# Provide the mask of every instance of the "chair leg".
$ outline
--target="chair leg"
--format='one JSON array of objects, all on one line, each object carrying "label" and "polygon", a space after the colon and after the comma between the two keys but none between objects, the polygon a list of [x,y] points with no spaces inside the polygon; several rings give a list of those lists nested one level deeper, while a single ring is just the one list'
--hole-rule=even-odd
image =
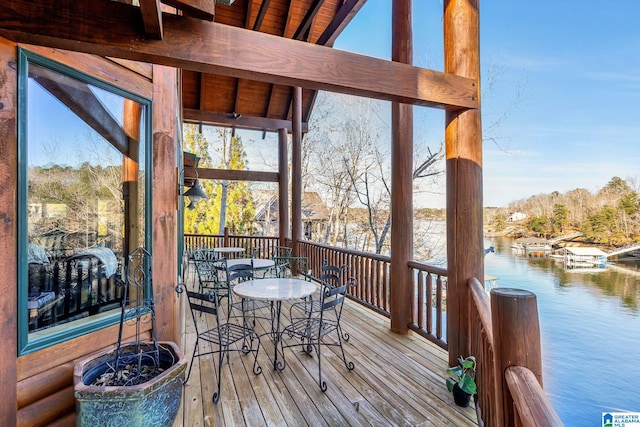
[{"label": "chair leg", "polygon": [[[256,334],[256,337],[258,342],[256,350],[255,349],[253,368],[253,374],[258,375],[262,373],[262,369],[260,365],[257,362],[257,357],[260,349],[261,343],[259,339]],[[252,335],[251,342],[252,344],[253,342],[253,337]]]},{"label": "chair leg", "polygon": [[193,363],[196,357],[196,354],[198,347],[199,338],[196,338],[196,340],[192,354],[191,362],[190,363],[187,376],[185,380],[184,379],[182,383],[183,385],[187,383],[190,377],[191,372],[193,365]]},{"label": "chair leg", "polygon": [[[348,342],[350,338],[350,336],[347,332],[343,332],[340,326],[338,328],[338,333],[342,338],[344,342]],[[341,346],[342,348],[342,345]]]},{"label": "chair leg", "polygon": [[327,384],[326,383],[322,378],[321,346],[322,345],[321,340],[323,339],[319,337],[316,349],[318,360],[318,383],[322,392],[326,392],[327,388]]},{"label": "chair leg", "polygon": [[[336,331],[338,338],[339,346],[341,351],[343,363],[344,363],[346,368],[350,371],[354,369],[354,365],[352,361],[347,362],[345,353],[343,348],[342,337],[342,332],[340,327]],[[348,341],[349,334],[346,334],[347,338],[345,341]]]},{"label": "chair leg", "polygon": [[212,400],[214,404],[218,403],[220,397],[221,385],[221,376],[222,366],[225,356],[228,351],[228,347],[223,347],[221,346],[219,350],[218,364],[217,369],[217,391],[214,392],[212,396]]}]

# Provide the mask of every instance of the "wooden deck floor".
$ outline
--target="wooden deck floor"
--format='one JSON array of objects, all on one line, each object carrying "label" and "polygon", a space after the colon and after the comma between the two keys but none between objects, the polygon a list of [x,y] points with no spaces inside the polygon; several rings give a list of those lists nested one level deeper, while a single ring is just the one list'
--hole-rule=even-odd
[{"label": "wooden deck floor", "polygon": [[[262,368],[262,374],[256,376],[252,372],[252,357],[235,351],[223,366],[221,399],[216,405],[212,401],[212,394],[216,386],[214,363],[210,356],[196,357],[189,382],[184,388],[182,407],[173,426],[314,426],[472,426],[477,425],[475,409],[456,407],[444,384],[444,374],[447,364],[446,352],[415,334],[402,336],[389,332],[388,319],[348,300],[344,305],[343,329],[351,335],[350,341],[344,345],[347,359],[355,363],[355,370],[348,372],[338,355],[330,350],[323,352],[323,375],[329,388],[323,394],[317,384],[317,354],[310,357],[294,348],[285,350],[287,366],[280,373],[273,369],[273,345],[268,336],[263,336],[258,361]],[[185,322],[185,329],[181,346],[189,360],[196,336],[189,316]],[[256,328],[259,332],[269,325],[261,323]]]}]

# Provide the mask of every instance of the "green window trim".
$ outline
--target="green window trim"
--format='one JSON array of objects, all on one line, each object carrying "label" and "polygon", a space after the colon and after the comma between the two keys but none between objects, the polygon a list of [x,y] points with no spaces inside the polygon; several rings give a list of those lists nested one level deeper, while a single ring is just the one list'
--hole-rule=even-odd
[{"label": "green window trim", "polygon": [[28,248],[29,244],[28,229],[29,222],[28,177],[29,170],[28,107],[29,65],[33,64],[90,85],[114,95],[129,99],[138,103],[142,106],[144,120],[140,123],[143,137],[140,141],[145,146],[141,159],[144,163],[144,181],[142,185],[144,196],[143,204],[144,216],[140,223],[144,228],[144,233],[139,242],[151,253],[152,243],[152,158],[152,105],[151,101],[123,89],[52,60],[19,47],[18,52],[18,166],[17,196],[18,208],[18,254],[18,293],[18,356],[25,355],[51,346],[107,327],[119,323],[120,310],[113,310],[97,316],[86,317],[87,321],[62,323],[63,327],[57,327],[55,332],[35,334],[29,331],[29,316],[28,299],[29,291]]}]

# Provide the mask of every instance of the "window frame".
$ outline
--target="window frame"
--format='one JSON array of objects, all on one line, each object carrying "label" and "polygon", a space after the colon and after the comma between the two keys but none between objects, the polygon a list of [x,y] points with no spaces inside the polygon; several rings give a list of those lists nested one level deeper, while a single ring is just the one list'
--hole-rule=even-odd
[{"label": "window frame", "polygon": [[144,248],[151,253],[152,247],[152,179],[153,174],[152,115],[152,101],[123,89],[115,85],[53,60],[22,48],[18,48],[18,117],[17,124],[18,130],[17,199],[17,268],[18,278],[17,282],[18,324],[18,356],[25,355],[119,323],[120,317],[120,310],[102,318],[76,325],[71,321],[68,328],[37,338],[29,338],[28,281],[28,123],[28,72],[30,63],[37,65],[78,80],[114,94],[138,102],[144,109],[144,122],[140,124],[144,129],[144,151],[143,156],[145,163],[144,186],[144,224],[145,230],[143,241]]}]

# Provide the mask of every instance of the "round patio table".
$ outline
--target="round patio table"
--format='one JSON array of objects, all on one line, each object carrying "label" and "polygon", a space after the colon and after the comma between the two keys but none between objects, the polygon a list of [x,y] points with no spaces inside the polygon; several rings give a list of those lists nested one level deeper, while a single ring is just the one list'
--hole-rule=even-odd
[{"label": "round patio table", "polygon": [[273,363],[274,369],[281,371],[285,366],[284,362],[278,360],[278,348],[281,340],[280,317],[282,302],[288,300],[300,299],[305,298],[312,294],[316,291],[316,285],[308,281],[295,278],[267,278],[265,279],[256,279],[238,283],[233,289],[233,293],[244,299],[249,299],[267,301],[274,303],[275,313],[272,309],[271,324],[271,337],[274,343],[274,359]]}]

